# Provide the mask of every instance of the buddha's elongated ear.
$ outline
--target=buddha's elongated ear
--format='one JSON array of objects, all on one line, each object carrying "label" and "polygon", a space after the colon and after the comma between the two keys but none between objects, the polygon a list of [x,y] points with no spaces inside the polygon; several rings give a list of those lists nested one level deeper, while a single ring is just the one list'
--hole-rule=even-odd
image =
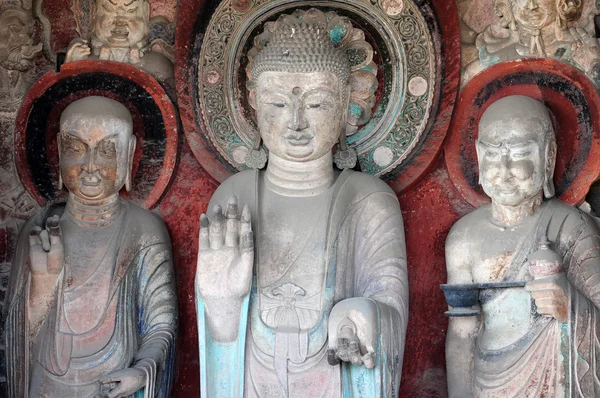
[{"label": "buddha's elongated ear", "polygon": [[132,182],[133,164],[133,160],[136,147],[136,139],[135,135],[132,135],[129,140],[128,150],[128,154],[127,171],[125,182],[125,188],[127,192],[130,192],[132,188]]},{"label": "buddha's elongated ear", "polygon": [[556,160],[557,152],[557,145],[555,139],[549,139],[545,149],[545,173],[543,189],[545,198],[552,198],[555,194],[555,189],[553,181],[554,172]]},{"label": "buddha's elongated ear", "polygon": [[60,161],[62,148],[61,137],[60,131],[57,135],[58,156],[59,157],[58,184],[58,189],[59,191],[63,189],[64,183],[63,185],[62,175],[62,171],[60,167]]}]

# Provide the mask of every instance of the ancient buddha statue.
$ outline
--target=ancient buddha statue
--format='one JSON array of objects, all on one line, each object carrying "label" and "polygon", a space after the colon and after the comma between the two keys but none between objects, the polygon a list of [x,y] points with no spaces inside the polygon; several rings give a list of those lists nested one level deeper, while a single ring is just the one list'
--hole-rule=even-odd
[{"label": "ancient buddha statue", "polygon": [[600,231],[592,218],[554,198],[553,176],[557,147],[550,114],[542,103],[525,96],[510,96],[497,101],[486,110],[480,120],[477,145],[480,183],[492,202],[463,217],[452,228],[446,240],[446,259],[449,284],[484,284],[479,292],[479,316],[450,317],[446,346],[449,397],[597,397],[600,393],[598,378],[600,371],[597,364],[600,305]]},{"label": "ancient buddha statue", "polygon": [[471,63],[466,68],[462,78],[465,83],[482,70],[494,64],[514,59],[530,57],[558,59],[578,67],[590,76],[596,84],[600,84],[600,44],[596,36],[593,16],[581,16],[585,0],[494,0],[494,8],[498,18],[498,22],[487,27],[477,38],[475,43],[479,54],[479,59]]},{"label": "ancient buddha statue", "polygon": [[[375,177],[348,169],[340,172],[334,168],[332,150],[343,134],[351,92],[349,83],[350,67],[345,52],[333,46],[327,31],[324,13],[312,9],[292,16],[286,14],[269,26],[271,39],[261,51],[254,55],[248,69],[250,97],[255,107],[260,135],[268,151],[267,170],[248,170],[235,174],[220,185],[211,200],[208,216],[202,214],[196,281],[196,293],[200,345],[202,396],[227,397],[342,397],[349,392],[355,396],[396,396],[399,388],[408,312],[408,291],[405,244],[402,219],[397,197],[387,185]],[[337,158],[341,164],[354,156],[345,153]]]},{"label": "ancient buddha statue", "polygon": [[96,59],[130,63],[151,74],[159,81],[172,83],[173,75],[173,62],[161,53],[152,50],[148,41],[150,13],[150,7],[149,0],[95,0],[95,12],[92,24],[91,35],[89,39],[80,38],[76,39],[70,44],[66,57],[66,62],[88,59]]},{"label": "ancient buddha statue", "polygon": [[131,188],[131,171],[135,142],[131,113],[121,104],[105,97],[87,97],[71,103],[61,115],[58,139],[60,182],[70,191],[65,208],[47,208],[27,223],[18,243],[13,269],[7,325],[7,360],[10,397],[124,397],[137,393],[145,397],[168,397],[172,373],[174,340],[177,321],[177,308],[170,242],[166,228],[159,217],[120,197],[119,192],[122,187]]}]

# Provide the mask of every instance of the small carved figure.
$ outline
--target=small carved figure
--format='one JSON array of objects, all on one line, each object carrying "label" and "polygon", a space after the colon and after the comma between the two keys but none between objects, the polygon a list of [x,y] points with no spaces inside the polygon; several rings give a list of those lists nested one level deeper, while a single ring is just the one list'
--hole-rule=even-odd
[{"label": "small carved figure", "polygon": [[[480,122],[477,143],[480,183],[492,202],[463,217],[452,228],[446,240],[446,259],[449,285],[443,286],[448,299],[448,289],[454,289],[453,303],[446,345],[449,397],[561,397],[572,396],[597,397],[600,393],[598,364],[600,300],[600,231],[595,221],[586,214],[553,198],[554,194],[553,177],[557,147],[550,115],[543,104],[529,97],[512,96],[496,101],[484,113]],[[470,295],[473,288],[479,289],[478,298],[480,307],[466,308],[458,294]]]},{"label": "small carved figure", "polygon": [[498,18],[498,22],[487,27],[477,38],[475,44],[479,54],[479,59],[469,64],[463,74],[463,83],[467,82],[475,75],[490,66],[505,61],[527,57],[554,58],[572,64],[587,73],[596,84],[600,84],[600,44],[595,32],[594,15],[582,16],[583,0],[494,0],[494,11]]},{"label": "small carved figure", "polygon": [[[347,146],[340,149],[337,163],[347,168],[342,172],[335,171],[332,151],[339,139],[345,140],[346,119],[352,90],[349,80],[351,69],[347,54],[333,44],[327,29],[327,15],[316,9],[285,15],[266,26],[268,40],[258,53],[253,54],[248,69],[250,96],[256,111],[260,135],[268,151],[268,165],[266,171],[248,170],[232,176],[219,187],[210,202],[211,216],[202,215],[201,220],[196,287],[201,363],[202,396],[217,397],[341,397],[347,395],[369,397],[398,395],[407,321],[408,287],[403,223],[397,197],[389,187],[377,178],[347,169],[355,163],[356,157]],[[249,153],[258,168],[264,165],[266,153],[257,149]]]},{"label": "small carved figure", "polygon": [[79,38],[74,40],[69,46],[66,57],[66,62],[88,59],[96,59],[130,63],[151,74],[161,82],[170,82],[173,78],[173,62],[160,52],[154,51],[148,40],[150,17],[150,5],[148,0],[96,0],[96,6],[90,40]]},{"label": "small carved figure", "polygon": [[116,101],[103,97],[89,97],[70,103],[61,116],[58,140],[60,176],[59,183],[70,191],[65,208],[46,208],[27,223],[18,243],[11,280],[10,302],[7,320],[7,359],[10,397],[42,396],[79,397],[125,397],[140,391],[146,397],[168,397],[172,373],[174,340],[177,320],[177,310],[170,242],[165,226],[159,217],[121,198],[118,191],[123,187],[131,189],[131,172],[135,142],[132,119],[128,109]]},{"label": "small carved figure", "polygon": [[0,10],[0,109],[16,111],[20,105],[21,101],[32,83],[31,79],[26,79],[26,72],[33,68],[35,59],[42,50],[42,43],[34,44],[34,20],[30,10],[29,11],[17,6],[4,5]]}]

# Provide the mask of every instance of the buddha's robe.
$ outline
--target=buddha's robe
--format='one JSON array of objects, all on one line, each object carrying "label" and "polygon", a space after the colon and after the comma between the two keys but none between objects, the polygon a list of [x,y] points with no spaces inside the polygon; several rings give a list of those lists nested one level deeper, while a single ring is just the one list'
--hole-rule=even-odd
[{"label": "buddha's robe", "polygon": [[[28,290],[30,282],[28,233],[34,225],[44,225],[49,213],[41,212],[26,225],[18,243],[11,289],[10,305],[7,317],[7,356],[9,391],[9,397],[75,397],[103,397],[114,385],[103,385],[98,382],[101,377],[118,370],[135,367],[143,370],[147,376],[146,386],[135,395],[147,397],[168,397],[173,374],[174,343],[177,321],[177,310],[170,240],[162,220],[157,216],[122,199],[122,210],[109,228],[113,228],[106,252],[99,263],[88,265],[96,268],[83,283],[71,287],[67,277],[69,242],[65,241],[65,267],[58,279],[55,299],[33,342],[29,342],[30,327],[27,315]],[[103,311],[85,311],[86,305],[90,305],[95,301],[102,301]]]},{"label": "buddha's robe", "polygon": [[[240,316],[240,326],[237,340],[231,343],[214,342],[207,327],[202,300],[198,298],[203,393],[209,396],[229,397],[240,396],[251,397],[387,397],[398,396],[408,313],[408,287],[405,243],[402,219],[397,197],[389,187],[378,179],[362,173],[345,171],[336,176],[336,182],[328,191],[317,196],[297,198],[280,196],[266,190],[263,172],[248,171],[235,174],[222,184],[212,198],[210,208],[217,203],[225,208],[229,197],[237,195],[240,208],[246,203],[250,208],[255,239],[255,267],[253,285]],[[332,367],[327,360],[329,314],[336,303],[351,297],[364,297],[373,300],[377,307],[379,323],[375,326],[379,335],[374,369],[343,363]]]},{"label": "buddha's robe", "polygon": [[[592,218],[554,198],[543,205],[535,229],[535,233],[525,237],[513,255],[503,281],[523,281],[529,269],[527,257],[537,249],[537,244],[545,234],[552,243],[553,248],[563,259],[563,269],[569,281],[568,296],[570,311],[567,323],[562,323],[555,319],[537,314],[533,299],[531,312],[532,316],[530,330],[514,343],[499,349],[487,350],[476,344],[474,356],[473,391],[476,397],[496,398],[523,397],[600,397],[600,347],[598,338],[600,331],[600,231]],[[496,305],[506,305],[510,289],[489,289],[481,291],[480,298],[483,306],[490,308]]]}]

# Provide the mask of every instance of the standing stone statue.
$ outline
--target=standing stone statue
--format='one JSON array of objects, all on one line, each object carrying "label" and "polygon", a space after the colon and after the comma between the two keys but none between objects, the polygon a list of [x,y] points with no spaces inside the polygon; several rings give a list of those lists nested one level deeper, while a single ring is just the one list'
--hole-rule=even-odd
[{"label": "standing stone statue", "polygon": [[553,58],[572,64],[585,72],[596,84],[600,84],[600,44],[595,32],[594,15],[582,15],[584,3],[593,0],[494,0],[494,10],[498,18],[498,22],[490,25],[477,37],[475,44],[480,58],[469,64],[465,69],[463,75],[463,83],[467,82],[475,75],[491,65],[510,60],[530,57],[543,58]]},{"label": "standing stone statue", "polygon": [[165,226],[159,217],[121,198],[118,191],[123,187],[131,189],[131,171],[135,144],[131,114],[122,104],[104,97],[89,97],[70,103],[61,116],[58,140],[60,176],[59,184],[70,190],[65,209],[46,209],[27,223],[18,243],[13,270],[7,326],[7,356],[10,397],[123,397],[135,394],[146,397],[167,397],[172,376],[174,342],[177,320],[177,309],[170,241]]},{"label": "standing stone statue", "polygon": [[129,63],[134,65],[154,76],[158,81],[172,84],[173,74],[173,62],[160,52],[153,51],[148,40],[150,21],[150,7],[149,0],[96,0],[94,17],[92,23],[91,35],[89,39],[80,38],[76,39],[70,44],[66,57],[66,62],[88,59],[95,59]]},{"label": "standing stone statue", "polygon": [[528,97],[510,96],[493,103],[484,113],[480,121],[477,145],[480,183],[492,202],[465,216],[454,225],[446,239],[446,258],[449,284],[484,284],[478,294],[481,314],[477,316],[450,317],[446,349],[449,397],[597,397],[600,393],[598,358],[600,323],[600,231],[592,218],[554,198],[553,176],[557,147],[549,112],[542,103]]},{"label": "standing stone statue", "polygon": [[[405,244],[402,219],[397,197],[389,187],[377,178],[347,169],[341,172],[334,170],[332,150],[345,128],[352,88],[349,84],[350,66],[345,52],[335,48],[327,32],[324,13],[312,10],[283,16],[269,26],[270,40],[263,49],[252,57],[248,72],[260,135],[269,152],[266,171],[251,170],[240,172],[224,182],[212,196],[210,218],[202,214],[196,281],[196,293],[200,346],[202,397],[354,397],[398,396],[408,312],[408,291]],[[353,158],[347,146],[336,159],[341,162]],[[255,150],[253,156],[259,160],[261,151]]]}]

